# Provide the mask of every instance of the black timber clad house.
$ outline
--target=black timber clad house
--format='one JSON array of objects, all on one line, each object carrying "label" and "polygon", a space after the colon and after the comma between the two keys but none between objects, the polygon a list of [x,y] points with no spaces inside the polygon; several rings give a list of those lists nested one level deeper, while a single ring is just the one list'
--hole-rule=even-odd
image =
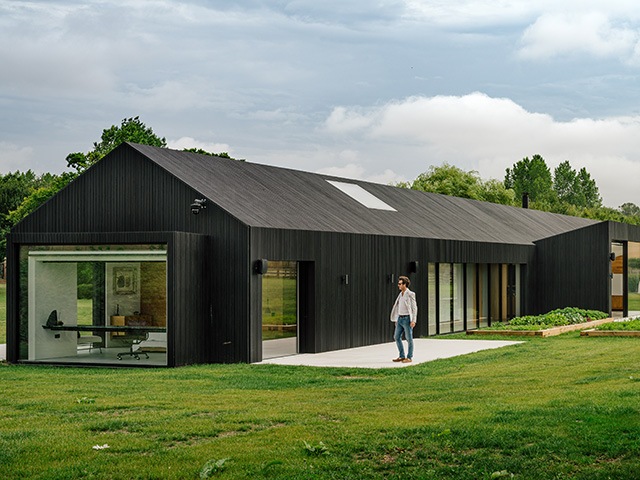
[{"label": "black timber clad house", "polygon": [[[629,247],[640,242],[640,227],[547,213],[191,153],[124,143],[17,225],[8,237],[7,352],[8,362],[77,363],[80,356],[70,344],[78,333],[75,305],[80,263],[94,268],[92,324],[85,329],[102,337],[106,347],[151,325],[167,334],[161,366],[225,362],[255,362],[263,360],[263,262],[295,262],[297,295],[297,352],[312,353],[389,342],[393,331],[387,315],[397,292],[397,275],[410,275],[419,302],[417,337],[471,329],[520,314],[536,314],[563,306],[628,311],[626,287],[619,307],[612,306],[612,250],[619,248],[618,257],[625,257]],[[53,309],[69,329],[42,328]],[[118,332],[106,328],[121,316],[135,328]],[[112,355],[106,363],[147,365],[144,360],[119,362]],[[195,199],[207,200],[196,216],[191,212]]]}]

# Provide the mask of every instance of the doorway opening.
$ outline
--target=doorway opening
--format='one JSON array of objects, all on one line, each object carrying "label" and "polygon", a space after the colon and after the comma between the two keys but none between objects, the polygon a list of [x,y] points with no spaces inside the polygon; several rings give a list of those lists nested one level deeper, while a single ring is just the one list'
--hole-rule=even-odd
[{"label": "doorway opening", "polygon": [[263,359],[292,355],[298,353],[298,263],[294,261],[270,261],[268,265],[268,270],[262,277],[262,321]]}]

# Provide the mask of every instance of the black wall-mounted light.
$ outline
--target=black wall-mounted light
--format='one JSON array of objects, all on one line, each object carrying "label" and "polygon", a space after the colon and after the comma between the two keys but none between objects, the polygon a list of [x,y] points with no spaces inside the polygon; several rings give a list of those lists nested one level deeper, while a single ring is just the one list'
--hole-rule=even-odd
[{"label": "black wall-mounted light", "polygon": [[393,284],[395,283],[395,274],[392,273],[387,276],[388,282],[388,283]]},{"label": "black wall-mounted light", "polygon": [[343,274],[341,278],[342,282],[344,285],[348,285],[349,283],[349,275],[347,274]]},{"label": "black wall-mounted light", "polygon": [[267,273],[268,269],[268,260],[266,259],[260,259],[255,261],[254,265],[254,269],[255,273],[263,275]]},{"label": "black wall-mounted light", "polygon": [[206,209],[206,205],[207,201],[205,197],[201,199],[194,199],[194,201],[191,205],[191,213],[195,215],[198,215],[202,209]]},{"label": "black wall-mounted light", "polygon": [[409,265],[409,269],[410,273],[417,273],[418,271],[419,266],[419,262],[417,261],[411,261]]},{"label": "black wall-mounted light", "polygon": [[616,253],[615,252],[611,252],[609,257],[611,261],[615,261],[616,257]]}]

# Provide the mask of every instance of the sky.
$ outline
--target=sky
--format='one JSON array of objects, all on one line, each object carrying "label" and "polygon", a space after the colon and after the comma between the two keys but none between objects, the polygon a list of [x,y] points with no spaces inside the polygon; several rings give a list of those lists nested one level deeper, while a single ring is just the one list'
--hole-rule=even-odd
[{"label": "sky", "polygon": [[484,179],[504,179],[506,169],[525,157],[542,154],[551,170],[565,160],[576,170],[585,167],[597,184],[606,206],[615,208],[628,201],[640,205],[640,3],[634,0],[525,0],[328,0],[144,1],[0,0],[0,173],[18,170],[59,173],[67,169],[65,158],[71,152],[89,152],[105,128],[137,115],[173,148],[197,147],[253,162],[384,183],[412,180],[431,167],[446,163],[477,172]]}]

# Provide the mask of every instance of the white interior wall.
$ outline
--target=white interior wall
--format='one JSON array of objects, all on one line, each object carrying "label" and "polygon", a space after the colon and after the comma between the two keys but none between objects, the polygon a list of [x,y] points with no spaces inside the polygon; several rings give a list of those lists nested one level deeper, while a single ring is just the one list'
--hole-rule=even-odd
[{"label": "white interior wall", "polygon": [[61,263],[48,263],[29,258],[29,269],[29,360],[38,360],[75,355],[77,347],[77,332],[47,330],[41,327],[46,324],[51,311],[57,310],[58,320],[67,325],[77,325],[77,266],[75,262]]}]

